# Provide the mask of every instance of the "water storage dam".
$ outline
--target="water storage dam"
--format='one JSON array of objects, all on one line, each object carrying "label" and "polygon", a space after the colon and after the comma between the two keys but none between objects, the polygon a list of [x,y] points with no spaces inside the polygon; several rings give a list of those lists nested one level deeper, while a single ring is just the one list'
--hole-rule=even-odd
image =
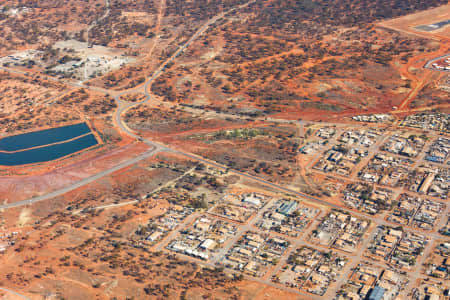
[{"label": "water storage dam", "polygon": [[50,161],[66,156],[91,147],[99,143],[89,127],[86,123],[80,123],[72,125],[38,131],[17,135],[5,137],[0,139],[0,165],[11,166],[29,164]]}]

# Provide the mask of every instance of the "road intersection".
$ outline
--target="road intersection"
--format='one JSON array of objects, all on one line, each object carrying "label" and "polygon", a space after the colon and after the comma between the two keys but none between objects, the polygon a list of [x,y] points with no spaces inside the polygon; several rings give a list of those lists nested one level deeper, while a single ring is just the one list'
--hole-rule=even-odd
[{"label": "road intersection", "polygon": [[[134,158],[119,164],[109,169],[79,181],[71,185],[44,195],[22,201],[0,205],[0,209],[6,209],[29,205],[37,202],[51,199],[86,185],[126,167],[148,158],[160,152],[172,152],[202,163],[254,181],[284,193],[297,196],[311,202],[331,208],[340,209],[358,217],[369,219],[377,225],[394,226],[398,224],[387,221],[382,217],[372,216],[348,209],[322,199],[297,191],[250,174],[235,170],[216,162],[191,153],[168,146],[141,136],[128,127],[122,117],[130,109],[139,105],[145,104],[153,99],[149,91],[152,83],[165,71],[167,67],[193,43],[208,30],[208,28],[235,10],[241,9],[257,1],[252,0],[244,4],[219,14],[205,22],[177,51],[158,67],[154,73],[139,87],[119,92],[91,86],[80,83],[61,81],[66,84],[106,93],[112,95],[117,105],[117,109],[113,117],[115,126],[127,135],[150,146],[150,150]],[[340,286],[344,282],[352,268],[361,260],[363,253],[375,232],[371,230],[355,255],[355,259],[346,268],[336,284],[325,294],[331,297],[331,292],[335,293]],[[426,256],[431,250],[434,243],[437,239],[443,239],[443,237],[434,231],[428,234],[430,241],[413,275],[413,279],[420,278],[420,267]],[[241,227],[239,234],[226,246],[222,249],[217,257],[222,257],[240,236],[245,231],[252,229],[253,221]],[[128,93],[140,93],[145,95],[145,100],[133,103],[122,100],[121,96]],[[271,286],[280,287],[269,280],[253,278],[251,279]],[[10,69],[1,66],[0,69],[25,75],[31,75],[30,73]],[[0,289],[16,295],[24,299],[29,299],[5,288]],[[167,242],[177,235],[177,230],[168,235]],[[439,223],[443,223],[449,210],[447,206],[447,208]],[[204,265],[216,266],[217,260]],[[268,118],[263,120],[278,122],[281,120]],[[107,11],[105,18],[109,12],[109,2],[107,1]],[[303,244],[300,240],[293,249]],[[265,210],[261,210],[257,216],[261,216]],[[189,217],[186,222],[192,221],[193,217]],[[381,143],[377,143],[374,147],[378,148]],[[317,299],[308,295],[309,299]],[[157,250],[163,250],[161,245]],[[280,263],[275,270],[283,264]],[[303,122],[301,124],[303,133]],[[292,291],[289,287],[285,289]]]}]

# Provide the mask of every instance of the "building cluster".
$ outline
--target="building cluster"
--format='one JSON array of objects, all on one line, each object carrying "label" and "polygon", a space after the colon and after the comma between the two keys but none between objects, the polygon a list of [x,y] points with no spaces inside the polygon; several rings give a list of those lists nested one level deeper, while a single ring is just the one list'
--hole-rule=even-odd
[{"label": "building cluster", "polygon": [[414,289],[412,297],[413,300],[446,300],[450,298],[450,290],[449,286],[441,283],[432,282],[428,281],[422,281],[418,288]]},{"label": "building cluster", "polygon": [[156,218],[152,219],[146,227],[139,228],[138,230],[140,234],[145,236],[145,241],[151,244],[157,243],[174,230],[183,222],[186,217],[193,213],[194,210],[191,208],[185,207],[178,205],[173,205],[163,214]]},{"label": "building cluster", "polygon": [[450,279],[450,242],[441,242],[436,245],[432,254],[429,256],[424,264],[425,270],[425,274],[433,277],[447,280]]},{"label": "building cluster", "polygon": [[338,141],[347,145],[350,146],[366,147],[367,148],[375,144],[376,141],[380,138],[381,134],[381,130],[373,129],[362,129],[360,130],[356,129],[351,130],[345,130],[339,138]]},{"label": "building cluster", "polygon": [[407,183],[407,188],[411,191],[430,196],[443,199],[447,199],[449,191],[450,173],[450,169],[445,167],[441,167],[432,165],[422,165],[412,171]]},{"label": "building cluster", "polygon": [[331,284],[341,272],[347,262],[347,258],[334,252],[324,252],[310,247],[302,246],[294,251],[289,257],[286,263],[277,275],[276,273],[272,279],[275,282],[281,283],[289,287],[296,288],[313,294],[324,295]]},{"label": "building cluster", "polygon": [[236,226],[224,221],[211,218],[210,217],[202,216],[195,220],[195,222],[189,228],[181,230],[177,238],[170,242],[167,248],[170,250],[204,260],[210,259],[217,254],[218,250],[223,247],[224,243],[236,234],[237,230]]},{"label": "building cluster", "polygon": [[326,145],[328,141],[326,140],[317,140],[319,141],[314,141],[308,142],[302,147],[299,150],[300,153],[308,155],[316,154],[320,152],[321,152],[322,148]]},{"label": "building cluster", "polygon": [[15,245],[17,239],[19,235],[19,232],[13,231],[15,232],[3,232],[0,236],[0,253],[2,253],[6,251],[9,247]]},{"label": "building cluster", "polygon": [[353,271],[346,282],[337,293],[335,300],[361,300],[365,299],[382,300],[391,300],[396,299],[397,296],[404,287],[407,281],[404,276],[396,272],[395,269],[387,268],[369,263],[365,262],[366,263],[360,263]]},{"label": "building cluster", "polygon": [[360,219],[343,212],[332,210],[324,219],[312,233],[311,241],[318,244],[336,248],[348,252],[354,252],[359,244],[364,234],[367,230],[370,224],[370,221],[364,219]]},{"label": "building cluster", "polygon": [[450,236],[450,214],[447,214],[446,218],[447,220],[446,224],[439,229],[439,233],[445,236]]},{"label": "building cluster", "polygon": [[450,73],[450,57],[446,57],[446,58],[441,59],[431,64],[431,68],[434,69],[442,71],[449,71]]},{"label": "building cluster", "polygon": [[394,118],[391,115],[387,114],[371,114],[369,115],[363,115],[353,116],[352,119],[359,122],[382,123],[385,123],[393,121]]},{"label": "building cluster", "polygon": [[415,135],[411,135],[408,137],[403,137],[395,134],[389,138],[385,144],[380,148],[384,151],[409,157],[416,157],[422,150],[425,144],[425,139],[421,137]]},{"label": "building cluster", "polygon": [[394,208],[387,218],[387,220],[404,225],[411,225],[411,226],[426,230],[433,230],[436,221],[443,212],[445,207],[443,203],[438,202],[411,195],[405,193],[401,195]]},{"label": "building cluster", "polygon": [[316,131],[316,136],[322,138],[320,139],[328,140],[332,138],[336,133],[336,128],[332,127],[322,127]]},{"label": "building cluster", "polygon": [[279,200],[266,211],[264,213],[261,219],[255,225],[260,229],[266,231],[272,231],[292,237],[298,237],[304,229],[310,223],[312,219],[320,213],[319,209],[307,206],[293,200],[287,200],[283,199]]},{"label": "building cluster", "polygon": [[17,65],[21,62],[29,60],[33,60],[42,55],[43,51],[31,49],[30,50],[26,50],[17,52],[0,58],[0,62],[3,66],[7,66],[10,64],[15,64]]},{"label": "building cluster", "polygon": [[362,158],[368,155],[368,151],[364,149],[353,147],[348,147],[343,144],[334,145],[334,146],[323,154],[323,158],[322,158],[315,164],[313,168],[327,173],[335,173],[339,175],[345,176],[349,176],[352,172],[357,164],[361,161]]},{"label": "building cluster", "polygon": [[248,231],[232,247],[221,261],[221,263],[226,267],[241,271],[249,275],[256,277],[261,277],[270,269],[279,262],[280,258],[286,250],[290,243],[285,239],[274,236]]},{"label": "building cluster", "polygon": [[239,222],[244,223],[266,204],[267,200],[264,196],[256,194],[236,195],[231,194],[225,196],[224,199],[211,209],[209,213],[219,216],[227,218],[231,220]]},{"label": "building cluster", "polygon": [[450,154],[450,139],[448,138],[439,137],[439,138],[435,140],[428,150],[425,159],[432,162],[437,163],[443,163],[446,161]]},{"label": "building cluster", "polygon": [[410,271],[415,264],[417,259],[422,253],[428,241],[426,237],[422,235],[410,232],[403,231],[401,227],[397,228],[394,228],[386,226],[378,226],[375,236],[365,253],[366,256],[372,259],[380,261],[385,261],[403,271]]},{"label": "building cluster", "polygon": [[384,153],[377,153],[363,169],[359,173],[359,178],[362,180],[373,183],[377,183],[383,185],[391,186],[395,186],[399,185],[408,178],[411,165],[414,163],[410,158],[405,158],[399,157]]},{"label": "building cluster", "polygon": [[389,189],[375,186],[371,184],[363,182],[355,182],[347,185],[343,192],[343,201],[346,206],[357,209],[363,212],[374,215],[384,210],[390,209],[392,205],[392,196],[393,192]]},{"label": "building cluster", "polygon": [[402,122],[401,125],[404,126],[422,129],[425,130],[432,130],[444,132],[450,132],[450,115],[448,114],[437,113],[433,114],[428,114],[422,113],[424,114],[419,114],[407,116]]},{"label": "building cluster", "polygon": [[[242,273],[266,284],[269,280],[294,292],[314,294],[328,299],[342,300],[450,299],[445,285],[434,284],[450,280],[450,245],[444,236],[450,236],[450,216],[445,201],[448,196],[450,177],[449,158],[450,140],[445,133],[440,135],[412,132],[356,126],[343,127],[325,126],[308,128],[310,140],[299,152],[315,157],[299,157],[308,161],[306,173],[316,173],[315,182],[326,181],[321,187],[322,193],[328,185],[334,188],[333,200],[342,200],[344,205],[363,213],[355,213],[349,210],[316,207],[305,200],[278,198],[236,189],[224,196],[204,213],[181,207],[171,207],[163,216],[155,218],[146,228],[146,241],[153,243],[160,241],[171,231],[176,231],[169,241],[162,242],[168,250],[206,261],[208,265],[221,266],[235,273]],[[443,116],[420,115],[405,119],[404,125],[426,124],[431,129],[447,124]],[[408,282],[408,272],[417,272],[414,283]],[[425,277],[427,281],[420,286],[415,285]],[[435,236],[442,234],[436,241]]]}]

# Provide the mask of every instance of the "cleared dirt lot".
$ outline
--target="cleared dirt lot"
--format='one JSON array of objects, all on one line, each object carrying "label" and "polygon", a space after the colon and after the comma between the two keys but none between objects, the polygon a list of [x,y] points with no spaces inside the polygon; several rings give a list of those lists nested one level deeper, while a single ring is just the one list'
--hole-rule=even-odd
[{"label": "cleared dirt lot", "polygon": [[424,11],[408,15],[390,20],[379,23],[380,26],[423,37],[441,40],[442,39],[449,40],[450,38],[450,26],[448,25],[436,30],[430,31],[426,31],[418,29],[417,27],[423,25],[429,25],[448,20],[450,19],[450,3],[439,7]]}]

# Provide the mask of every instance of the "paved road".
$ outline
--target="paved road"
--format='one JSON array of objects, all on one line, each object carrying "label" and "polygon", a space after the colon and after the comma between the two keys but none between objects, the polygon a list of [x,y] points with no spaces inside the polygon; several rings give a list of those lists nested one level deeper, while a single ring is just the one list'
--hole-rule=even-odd
[{"label": "paved road", "polygon": [[[137,105],[144,104],[151,99],[148,89],[154,80],[161,75],[169,63],[173,62],[177,57],[212,25],[216,22],[235,10],[243,8],[257,0],[251,0],[245,4],[238,6],[227,11],[223,12],[212,18],[199,28],[191,38],[185,43],[168,59],[163,63],[151,77],[147,79],[143,87],[138,87],[134,89],[119,92],[85,85],[81,83],[63,81],[58,79],[50,78],[48,79],[53,80],[74,86],[93,90],[115,95],[114,98],[118,106],[114,117],[115,125],[121,129],[124,133],[153,147],[151,151],[144,153],[137,157],[117,165],[114,167],[79,181],[71,185],[44,195],[34,197],[30,199],[8,204],[0,205],[0,209],[6,209],[28,205],[33,203],[50,199],[59,196],[90,183],[114,172],[138,162],[151,156],[160,151],[173,152],[174,150],[160,143],[145,139],[134,133],[125,123],[121,118],[122,114],[129,109]],[[119,97],[124,94],[135,91],[139,93],[142,88],[147,98],[141,102],[131,103],[123,101]],[[34,76],[29,72],[11,69],[0,66],[0,69],[5,71],[30,76]],[[106,17],[109,13],[109,0],[107,0],[107,10],[105,14],[102,18]],[[182,153],[186,156],[194,158],[197,156],[193,156],[188,153]],[[219,167],[225,168],[218,164],[215,165]],[[179,150],[174,152],[181,153]]]},{"label": "paved road", "polygon": [[[423,270],[423,265],[426,260],[434,248],[435,245],[438,240],[442,240],[443,236],[438,235],[434,234],[431,237],[422,254],[416,264],[415,268],[412,272],[408,273],[409,282],[405,289],[399,294],[406,298],[412,291],[416,286],[416,282],[420,277]],[[448,213],[450,212],[450,207],[448,204],[444,211],[441,215],[435,227],[435,230],[441,228],[446,224],[447,220]]]},{"label": "paved road", "polygon": [[363,257],[364,252],[376,234],[377,226],[373,226],[370,230],[372,231],[367,232],[362,239],[362,243],[359,247],[358,251],[354,254],[347,254],[351,259],[342,270],[333,286],[329,288],[325,295],[330,300],[339,290],[344,283],[348,280],[349,276],[354,268],[360,263]]},{"label": "paved road", "polygon": [[[318,226],[322,218],[325,214],[322,210],[319,213],[311,223],[308,228],[301,232],[301,234],[299,238],[295,239],[293,243],[291,241],[291,245],[289,247],[281,257],[279,262],[267,277],[269,279],[273,276],[278,274],[283,266],[285,266],[290,255],[300,247],[305,241],[305,239],[308,239],[313,229],[314,230]],[[310,247],[313,245],[307,245]]]},{"label": "paved road", "polygon": [[[358,217],[368,218],[380,225],[392,225],[392,223],[388,222],[381,218],[370,216],[344,208],[332,203],[279,185],[258,177],[235,170],[231,170],[222,164],[217,163],[187,152],[172,149],[165,145],[141,137],[131,130],[127,126],[122,119],[122,114],[132,107],[146,103],[151,100],[149,89],[154,80],[160,76],[165,71],[166,67],[176,59],[188,47],[199,37],[206,32],[209,27],[232,11],[242,8],[256,1],[252,0],[245,4],[231,9],[212,18],[196,31],[194,35],[185,43],[148,78],[143,86],[130,90],[119,92],[107,90],[95,87],[86,86],[80,83],[69,83],[69,84],[115,95],[114,98],[118,106],[114,117],[115,125],[119,127],[124,133],[153,147],[153,149],[135,158],[117,165],[114,167],[82,180],[72,185],[45,195],[35,197],[31,199],[9,204],[0,205],[0,209],[4,209],[26,205],[36,202],[45,200],[62,195],[121,169],[136,163],[151,156],[160,151],[170,151],[181,154],[190,159],[195,160],[220,169],[228,170],[242,177],[247,178],[286,193],[298,196],[328,207],[340,209],[349,212]],[[145,100],[137,103],[129,103],[121,100],[119,96],[130,92],[140,92],[146,95]],[[251,278],[253,280],[269,285],[285,289],[267,280]],[[362,252],[366,247],[366,245],[371,239],[367,238],[357,255],[360,260]],[[241,233],[251,228],[251,223],[241,227]],[[0,288],[1,289],[19,296],[25,299],[29,299],[5,288]],[[433,239],[442,237],[433,232],[429,234]],[[177,231],[173,231],[166,240],[171,240],[172,236],[177,234]],[[234,243],[229,243],[221,252],[225,252]],[[28,72],[15,71],[15,72],[30,75]],[[186,222],[192,221],[193,216],[187,218]],[[11,71],[10,69],[0,67],[0,69]],[[347,276],[342,276],[340,280],[344,280]],[[110,12],[108,7],[105,16]],[[291,292],[292,289],[285,288]],[[344,275],[348,275],[346,271]],[[268,121],[273,120],[269,118]],[[299,293],[304,296],[305,294]]]},{"label": "paved road", "polygon": [[[307,300],[319,300],[324,298],[307,293],[300,290],[277,284],[267,279],[259,278],[246,275],[241,272],[225,268],[224,272],[237,275],[242,275],[248,280],[256,282],[273,287],[277,288],[277,289],[289,292],[300,296],[296,299]],[[213,269],[217,267],[215,264],[204,261],[200,261],[190,256],[178,253],[165,249],[160,250],[167,252],[172,255],[174,255],[184,260],[207,267]]]},{"label": "paved road", "polygon": [[0,290],[2,290],[6,292],[14,295],[22,299],[28,300],[32,300],[31,299],[27,297],[16,292],[6,288],[0,287]]},{"label": "paved road", "polygon": [[218,252],[211,261],[212,263],[217,264],[228,252],[236,243],[241,237],[244,234],[248,231],[254,231],[253,225],[257,223],[268,209],[271,207],[274,201],[270,201],[261,209],[257,212],[256,216],[253,217],[250,221],[245,224],[240,226],[239,230],[236,233],[234,237],[228,240]]},{"label": "paved road", "polygon": [[176,238],[181,230],[185,228],[190,224],[197,218],[203,215],[197,212],[195,212],[185,218],[179,225],[177,225],[175,229],[171,231],[170,232],[162,241],[158,242],[155,247],[155,251],[160,251],[164,249],[168,244]]},{"label": "paved road", "polygon": [[425,64],[424,68],[430,69],[435,71],[439,71],[450,72],[450,70],[448,70],[436,69],[431,66],[434,62],[444,58],[449,57],[449,55],[447,54],[443,55],[442,55],[436,58],[434,58],[430,60]]},{"label": "paved road", "polygon": [[[253,0],[236,8],[233,8],[214,17],[208,21],[184,44],[167,60],[163,63],[151,77],[149,77],[143,87],[146,98],[143,102],[131,103],[125,102],[120,99],[120,96],[134,90],[129,90],[121,92],[115,95],[114,98],[118,105],[118,108],[115,114],[114,120],[119,128],[128,135],[136,139],[141,140],[145,143],[153,147],[154,149],[126,162],[120,164],[110,169],[101,172],[95,175],[79,181],[72,185],[45,195],[36,197],[26,200],[10,204],[0,205],[0,209],[4,209],[26,205],[36,202],[46,200],[63,194],[85,185],[114,172],[128,166],[140,161],[160,151],[171,151],[173,150],[164,145],[147,139],[143,139],[128,128],[121,118],[122,113],[134,106],[148,102],[150,99],[150,95],[148,92],[148,88],[155,79],[165,70],[166,66],[170,63],[177,57],[212,25],[227,14],[237,9],[243,8],[256,0]],[[98,90],[107,93],[113,93],[116,91],[111,91],[72,82],[68,84],[89,89]],[[0,67],[0,69],[24,75],[33,75],[28,72],[13,70],[8,68]],[[109,13],[109,0],[107,0],[107,10],[105,14],[102,18],[105,18]],[[63,81],[61,82],[68,83]]]},{"label": "paved road", "polygon": [[[151,85],[165,70],[167,66],[173,62],[176,58],[184,52],[187,47],[188,47],[203,34],[206,32],[209,27],[233,11],[246,7],[257,0],[252,0],[244,4],[221,13],[210,19],[195,32],[189,39],[189,40],[182,45],[164,62],[156,70],[149,78],[147,78],[143,86],[120,92],[114,96],[114,98],[118,106],[116,113],[114,118],[117,126],[124,132],[130,136],[137,139],[141,139],[141,138],[128,128],[121,118],[122,114],[131,108],[148,102],[151,100],[151,96],[149,92]],[[142,93],[147,97],[142,101],[133,103],[125,102],[120,99],[121,95],[132,92],[138,92]],[[142,139],[147,144],[157,147],[161,147],[162,150],[170,150],[165,146],[149,140]]]},{"label": "paved road", "polygon": [[[178,150],[171,149],[164,145],[149,140],[143,139],[130,130],[122,120],[121,115],[129,109],[137,105],[146,103],[151,100],[148,90],[154,80],[161,75],[164,71],[168,64],[172,63],[180,54],[213,24],[227,14],[235,9],[229,11],[218,15],[206,23],[182,46],[164,63],[159,67],[145,83],[143,89],[143,93],[147,96],[144,101],[137,103],[126,103],[120,100],[120,96],[125,92],[117,94],[115,97],[119,107],[116,113],[115,118],[116,125],[120,127],[125,133],[137,139],[141,139],[146,143],[162,150],[170,150],[186,157],[220,169],[229,170],[230,172],[282,191],[302,197],[319,204],[334,208],[341,209],[359,217],[372,219],[378,225],[393,225],[393,223],[387,222],[383,218],[368,216],[361,213],[346,209],[318,198],[299,192],[290,189],[268,181],[258,177],[235,170],[232,170],[221,164],[187,152]],[[347,278],[351,268],[355,266],[361,260],[363,252],[372,238],[375,232],[375,227],[370,234],[364,241],[356,255],[349,255],[353,258],[339,278],[339,280],[327,294],[334,293]],[[241,226],[239,231],[234,238],[229,241],[220,251],[211,262],[210,266],[214,266],[245,231],[252,229],[252,225],[265,210],[261,210],[258,214],[252,221],[245,225]],[[164,242],[159,244],[158,249],[161,250],[166,243],[176,237],[179,229],[184,228],[180,225],[178,230],[171,232]],[[280,287],[267,280],[250,278],[265,284]],[[370,148],[378,148],[385,140],[382,139]],[[194,215],[186,219],[184,223],[192,222]],[[434,232],[430,234],[433,238],[441,237]],[[248,5],[255,1],[251,1],[241,7]]]},{"label": "paved road", "polygon": [[6,209],[28,205],[33,203],[50,199],[59,196],[83,186],[93,182],[105,176],[124,168],[134,164],[155,154],[160,151],[156,148],[153,149],[142,154],[134,158],[127,161],[121,163],[109,169],[103,171],[95,175],[88,177],[77,182],[71,185],[44,195],[38,196],[30,199],[12,203],[0,205],[0,209]]}]

